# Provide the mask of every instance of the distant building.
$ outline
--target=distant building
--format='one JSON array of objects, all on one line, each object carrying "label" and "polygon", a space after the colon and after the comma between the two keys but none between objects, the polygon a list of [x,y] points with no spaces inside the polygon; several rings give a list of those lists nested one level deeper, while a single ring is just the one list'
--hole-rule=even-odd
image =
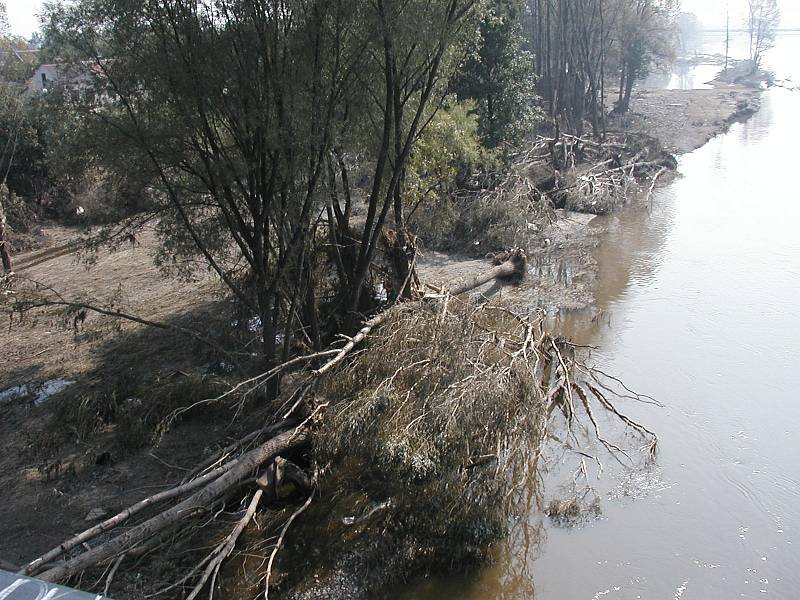
[{"label": "distant building", "polygon": [[26,94],[32,96],[46,93],[57,85],[63,85],[80,91],[90,86],[97,66],[89,63],[83,63],[74,65],[68,64],[40,64],[34,72],[27,86]]}]

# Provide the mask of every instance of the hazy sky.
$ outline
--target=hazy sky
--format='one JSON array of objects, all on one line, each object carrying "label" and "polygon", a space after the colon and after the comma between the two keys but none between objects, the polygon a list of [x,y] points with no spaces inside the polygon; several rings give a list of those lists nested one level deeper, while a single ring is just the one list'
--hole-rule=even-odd
[{"label": "hazy sky", "polygon": [[[695,13],[706,26],[724,26],[726,5],[730,7],[731,19],[731,25],[737,27],[741,26],[748,0],[682,0],[683,10]],[[6,0],[9,19],[12,30],[16,33],[28,37],[34,31],[38,29],[39,24],[35,14],[41,9],[41,0]],[[800,28],[800,0],[779,0],[783,16],[782,27]]]},{"label": "hazy sky", "polygon": [[40,11],[42,0],[6,0],[9,23],[13,32],[23,36],[28,37],[35,31],[39,29],[39,22],[35,14]]},{"label": "hazy sky", "polygon": [[[682,0],[682,7],[685,12],[691,12],[697,15],[704,25],[712,27],[724,27],[725,22],[726,6],[730,11],[731,27],[740,28],[744,22],[748,0]],[[800,27],[800,0],[778,0],[782,15],[781,27],[790,28]]]}]

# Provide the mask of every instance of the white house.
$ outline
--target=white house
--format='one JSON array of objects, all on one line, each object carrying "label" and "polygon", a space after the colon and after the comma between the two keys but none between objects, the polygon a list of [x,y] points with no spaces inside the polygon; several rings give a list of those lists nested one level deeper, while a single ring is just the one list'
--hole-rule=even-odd
[{"label": "white house", "polygon": [[74,64],[67,64],[63,63],[53,64],[41,64],[35,71],[27,86],[26,94],[32,96],[46,93],[57,85],[65,85],[73,89],[82,90],[89,87],[99,69],[96,63],[89,62]]}]

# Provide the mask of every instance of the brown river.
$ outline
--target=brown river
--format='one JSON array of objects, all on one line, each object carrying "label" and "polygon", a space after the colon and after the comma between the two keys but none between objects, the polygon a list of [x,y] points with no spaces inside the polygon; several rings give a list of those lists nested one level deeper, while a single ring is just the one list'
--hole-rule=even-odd
[{"label": "brown river", "polygon": [[[513,522],[509,542],[497,550],[495,564],[476,574],[419,583],[397,596],[404,600],[475,599],[598,600],[725,600],[737,598],[800,599],[800,183],[800,92],[777,87],[764,93],[761,112],[681,159],[678,179],[657,191],[647,206],[634,206],[600,223],[605,229],[595,256],[600,268],[595,300],[601,316],[563,315],[559,326],[579,343],[595,346],[591,361],[641,392],[654,396],[663,406],[620,399],[617,406],[658,433],[661,447],[656,462],[648,466],[620,464],[594,446],[585,450],[601,459],[603,470],[590,460],[585,483],[600,500],[600,514],[571,527],[557,526],[535,508]],[[573,473],[582,456],[553,446],[544,479],[544,503],[577,489]],[[800,78],[800,33],[784,33],[767,60],[779,78]],[[601,423],[608,437],[636,442],[608,418]],[[706,41],[716,49],[719,38]]]}]

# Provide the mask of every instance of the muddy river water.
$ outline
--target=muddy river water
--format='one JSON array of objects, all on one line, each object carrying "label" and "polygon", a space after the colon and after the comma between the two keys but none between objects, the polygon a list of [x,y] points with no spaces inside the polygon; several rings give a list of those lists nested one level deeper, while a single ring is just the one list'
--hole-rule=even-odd
[{"label": "muddy river water", "polygon": [[[663,407],[620,399],[620,408],[659,433],[661,450],[654,465],[627,469],[605,456],[603,473],[591,466],[588,481],[600,497],[601,515],[574,527],[558,527],[536,510],[514,522],[510,541],[498,550],[495,565],[471,576],[424,582],[400,595],[405,600],[523,598],[542,600],[650,599],[723,600],[738,598],[800,599],[800,183],[800,92],[776,88],[764,93],[762,111],[679,161],[681,177],[657,191],[648,206],[633,207],[603,222],[607,230],[595,254],[600,268],[595,300],[601,316],[567,315],[560,326],[579,342],[596,346],[592,361],[638,390],[658,398]],[[800,34],[782,34],[769,59],[779,78],[800,77]],[[567,491],[577,457],[556,454],[545,478],[545,502]],[[613,436],[625,435],[609,421],[602,423]]]}]

